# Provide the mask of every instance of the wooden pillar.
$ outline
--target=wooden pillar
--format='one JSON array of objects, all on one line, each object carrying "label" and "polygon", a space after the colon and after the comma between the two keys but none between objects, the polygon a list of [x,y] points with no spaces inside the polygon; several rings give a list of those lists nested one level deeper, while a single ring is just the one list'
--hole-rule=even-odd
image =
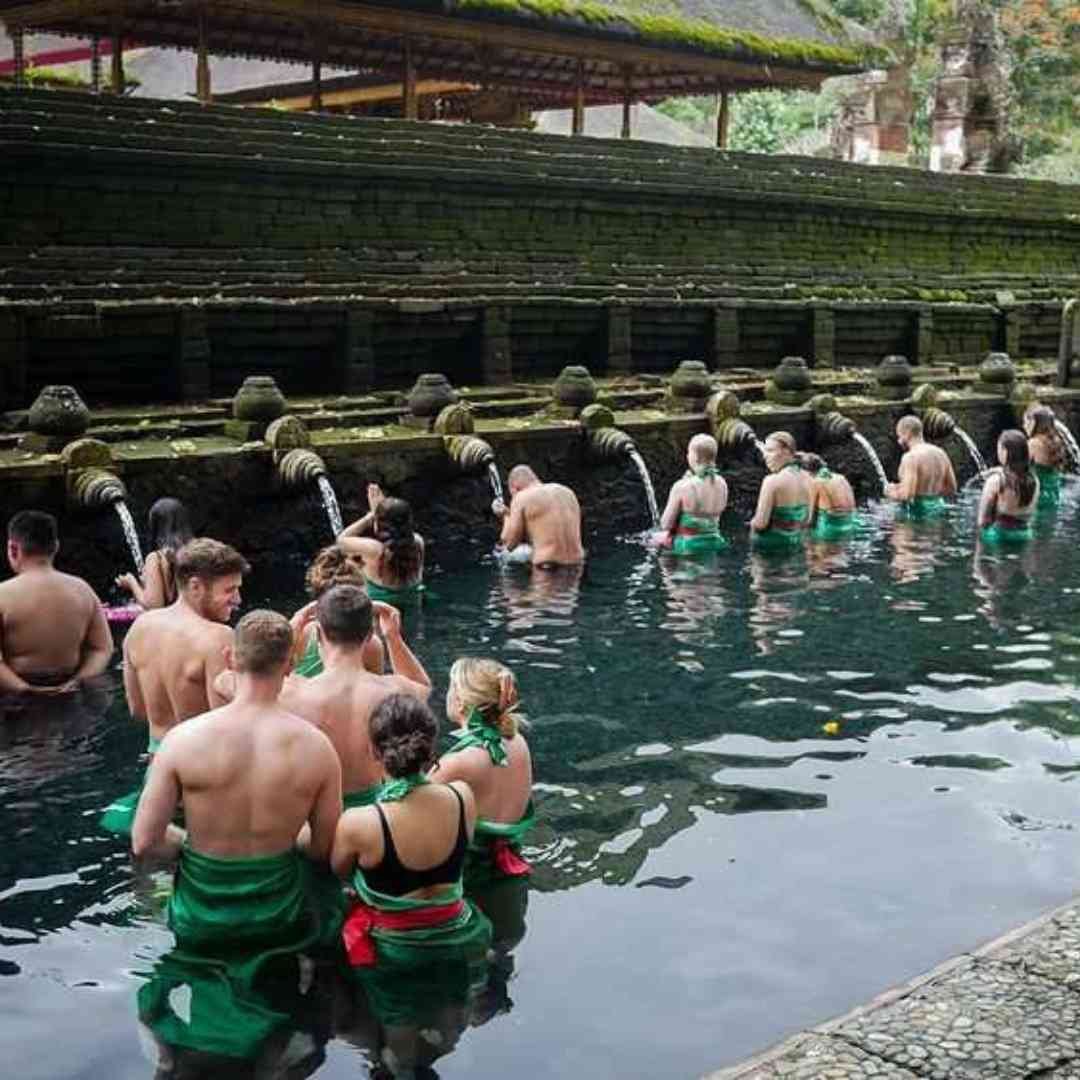
[{"label": "wooden pillar", "polygon": [[212,100],[211,76],[207,44],[207,37],[205,9],[200,6],[197,25],[198,33],[196,79],[196,95],[199,102],[204,105],[210,104]]},{"label": "wooden pillar", "polygon": [[100,46],[101,40],[98,35],[94,35],[91,40],[90,72],[92,93],[96,95],[101,93],[101,55]]},{"label": "wooden pillar", "polygon": [[119,96],[124,93],[125,83],[123,56],[123,39],[120,22],[117,18],[114,22],[111,38],[111,72],[110,89],[113,94]]},{"label": "wooden pillar", "polygon": [[718,96],[717,125],[716,144],[719,149],[726,149],[728,145],[730,121],[730,105],[729,92],[723,89]]},{"label": "wooden pillar", "polygon": [[316,55],[312,63],[312,78],[311,111],[321,111],[323,107],[322,86],[322,61],[320,56]]},{"label": "wooden pillar", "polygon": [[624,73],[624,84],[623,107],[621,139],[631,139],[631,118],[632,90],[631,69],[627,68]]},{"label": "wooden pillar", "polygon": [[25,65],[24,32],[20,29],[12,29],[9,33],[13,46],[14,78],[15,89],[22,89],[25,85]]},{"label": "wooden pillar", "polygon": [[405,119],[418,120],[418,110],[416,69],[410,40],[406,37],[403,48],[403,111]]},{"label": "wooden pillar", "polygon": [[585,122],[585,79],[584,60],[578,60],[572,118],[572,135],[583,135]]}]

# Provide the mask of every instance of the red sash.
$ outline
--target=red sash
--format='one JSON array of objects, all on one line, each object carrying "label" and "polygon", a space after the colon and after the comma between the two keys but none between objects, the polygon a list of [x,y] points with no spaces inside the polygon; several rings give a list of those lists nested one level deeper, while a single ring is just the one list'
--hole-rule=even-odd
[{"label": "red sash", "polygon": [[997,514],[994,524],[1003,529],[1018,530],[1026,528],[1030,523],[1028,519],[1019,518],[1008,514]]},{"label": "red sash", "polygon": [[377,961],[375,945],[370,932],[377,929],[400,931],[429,928],[450,922],[460,916],[465,909],[464,900],[458,900],[447,904],[395,912],[384,911],[357,900],[342,928],[342,938],[349,962],[355,967],[373,967]]},{"label": "red sash", "polygon": [[525,876],[531,874],[531,864],[519,855],[505,838],[498,838],[491,844],[492,856],[494,865],[504,876],[511,877]]}]

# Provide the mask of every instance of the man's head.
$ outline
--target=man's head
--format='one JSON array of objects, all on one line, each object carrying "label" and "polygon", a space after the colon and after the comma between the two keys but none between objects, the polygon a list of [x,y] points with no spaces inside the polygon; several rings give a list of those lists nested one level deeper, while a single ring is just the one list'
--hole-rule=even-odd
[{"label": "man's head", "polygon": [[512,496],[540,483],[539,479],[534,471],[528,465],[516,465],[508,475],[508,490]]},{"label": "man's head", "polygon": [[706,466],[715,465],[718,453],[718,445],[716,439],[706,433],[702,433],[694,436],[690,441],[688,448],[688,462],[691,468],[701,468]]},{"label": "man's head", "polygon": [[238,623],[230,651],[230,666],[240,675],[247,675],[257,679],[281,679],[287,674],[291,657],[293,640],[292,629],[288,621],[281,615],[268,610],[255,610],[244,616]]},{"label": "man's head", "polygon": [[778,471],[794,460],[798,448],[794,438],[790,433],[783,431],[778,431],[770,434],[766,439],[764,445],[764,454],[766,465],[770,471],[774,472]]},{"label": "man's head", "polygon": [[905,452],[912,444],[923,440],[923,425],[918,417],[910,415],[902,418],[898,421],[896,428],[896,435],[898,443]]},{"label": "man's head", "polygon": [[373,610],[371,601],[363,588],[348,584],[339,584],[333,586],[319,597],[316,607],[316,618],[321,639],[331,646],[347,649],[361,648],[371,634],[373,625]]},{"label": "man's head", "polygon": [[199,614],[210,621],[228,623],[241,602],[240,589],[243,577],[250,569],[249,564],[237,551],[228,545],[209,538],[196,538],[182,547],[176,557],[175,575],[178,589],[184,601]]},{"label": "man's head", "polygon": [[12,572],[18,574],[22,568],[32,563],[51,562],[59,547],[57,521],[51,514],[27,509],[17,514],[9,521],[7,553]]}]

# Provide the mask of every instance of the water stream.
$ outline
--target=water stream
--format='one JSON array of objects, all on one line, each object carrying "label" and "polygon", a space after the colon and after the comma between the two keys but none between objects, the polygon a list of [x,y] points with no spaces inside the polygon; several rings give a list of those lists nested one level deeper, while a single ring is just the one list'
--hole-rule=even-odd
[{"label": "water stream", "polygon": [[121,499],[112,504],[120,520],[124,536],[135,567],[136,574],[141,574],[144,562],[137,530],[135,523],[126,502]]},{"label": "water stream", "polygon": [[629,457],[637,469],[641,478],[644,487],[653,529],[658,528],[660,523],[660,515],[654,488],[646,463],[637,450],[633,449],[629,453]]},{"label": "water stream", "polygon": [[883,466],[871,443],[861,433],[855,432],[852,437],[862,449],[874,468],[882,494],[888,485],[888,479]]},{"label": "water stream", "polygon": [[1059,435],[1065,443],[1069,457],[1071,466],[1074,471],[1080,470],[1080,446],[1067,426],[1060,420],[1055,418],[1055,427]]},{"label": "water stream", "polygon": [[961,427],[957,426],[954,429],[955,435],[960,439],[967,449],[971,459],[976,467],[978,476],[982,476],[986,471],[986,464],[972,438]]},{"label": "water stream", "polygon": [[501,480],[498,468],[496,462],[491,462],[488,466],[488,475],[491,488],[494,498],[505,503],[504,491]]},{"label": "water stream", "polygon": [[332,533],[335,538],[343,531],[344,525],[336,494],[328,477],[322,474],[317,481],[323,505],[328,518]]}]

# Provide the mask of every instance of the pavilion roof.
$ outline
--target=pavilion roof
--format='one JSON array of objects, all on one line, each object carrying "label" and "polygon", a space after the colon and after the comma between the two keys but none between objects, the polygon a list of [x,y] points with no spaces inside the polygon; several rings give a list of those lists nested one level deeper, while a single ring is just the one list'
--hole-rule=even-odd
[{"label": "pavilion roof", "polygon": [[826,76],[862,69],[881,61],[881,49],[832,13],[824,0],[386,0],[370,3],[339,0],[135,0],[0,0],[0,18],[10,29],[121,37],[133,43],[195,49],[202,35],[210,54],[308,63],[317,49],[326,65],[356,71],[384,72],[398,69],[406,39],[421,76],[513,86],[551,100],[572,97],[579,80],[590,103],[618,100],[630,85],[639,98],[774,86],[815,88]]}]

